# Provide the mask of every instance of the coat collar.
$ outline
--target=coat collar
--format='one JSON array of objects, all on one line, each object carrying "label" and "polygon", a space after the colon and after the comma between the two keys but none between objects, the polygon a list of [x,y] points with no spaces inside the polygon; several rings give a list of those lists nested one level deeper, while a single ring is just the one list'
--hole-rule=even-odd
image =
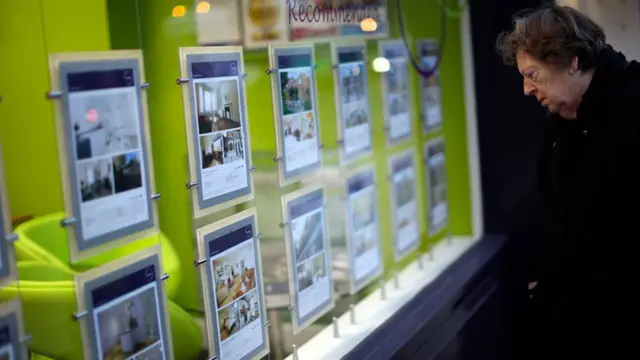
[{"label": "coat collar", "polygon": [[582,101],[578,109],[578,119],[585,120],[591,120],[600,108],[601,110],[607,103],[606,99],[611,99],[616,93],[621,76],[627,65],[627,61],[623,54],[614,50],[611,46],[607,46],[598,57],[597,63],[593,77],[587,90],[583,96]]}]

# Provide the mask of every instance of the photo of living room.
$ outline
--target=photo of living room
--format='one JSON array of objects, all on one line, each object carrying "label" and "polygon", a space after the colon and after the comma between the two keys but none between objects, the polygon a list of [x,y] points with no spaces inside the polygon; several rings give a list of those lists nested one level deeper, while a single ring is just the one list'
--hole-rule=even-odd
[{"label": "photo of living room", "polygon": [[238,79],[228,79],[226,80],[215,80],[196,83],[195,88],[196,101],[198,121],[198,131],[200,135],[208,134],[219,131],[235,129],[241,127]]},{"label": "photo of living room", "polygon": [[126,295],[105,309],[97,310],[96,334],[100,351],[104,360],[125,360],[138,353],[142,353],[159,342],[161,337],[159,322],[158,304],[157,304],[155,287],[151,287],[133,296]]},{"label": "photo of living room", "polygon": [[364,68],[364,64],[349,64],[340,66],[340,82],[342,86],[341,98],[342,104],[347,104],[360,101],[365,99]]},{"label": "photo of living room", "polygon": [[220,308],[231,303],[256,287],[255,258],[253,242],[246,242],[233,249],[226,252],[221,256],[213,259],[212,262],[215,285],[215,295],[218,308]]},{"label": "photo of living room", "polygon": [[280,73],[280,81],[283,111],[283,116],[299,113],[300,112],[312,110],[312,104],[311,89],[312,83],[311,68],[303,70],[296,70],[284,71]]},{"label": "photo of living room", "polygon": [[310,215],[307,214],[293,220],[291,227],[296,264],[298,264],[310,258],[314,255],[324,250],[324,233],[322,217],[323,216],[321,211],[316,211]]},{"label": "photo of living room", "polygon": [[223,163],[229,163],[240,160],[244,160],[244,151],[242,137],[242,129],[235,129],[237,130],[228,131],[223,137],[224,150]]},{"label": "photo of living room", "polygon": [[222,134],[216,132],[216,134],[201,136],[200,139],[201,159],[201,163],[202,169],[211,168],[224,164],[223,153],[223,143]]},{"label": "photo of living room", "polygon": [[76,155],[78,160],[91,158],[114,153],[123,152],[139,148],[140,144],[138,133],[139,122],[137,109],[133,105],[130,93],[116,93],[106,96],[102,94],[73,99],[71,106],[71,127],[75,137]]},{"label": "photo of living room", "polygon": [[85,161],[78,163],[78,176],[82,202],[89,201],[114,194],[112,176],[112,165],[110,159],[103,159]]},{"label": "photo of living room", "polygon": [[115,193],[119,193],[142,187],[142,173],[139,152],[131,152],[122,155],[116,156],[113,159]]}]

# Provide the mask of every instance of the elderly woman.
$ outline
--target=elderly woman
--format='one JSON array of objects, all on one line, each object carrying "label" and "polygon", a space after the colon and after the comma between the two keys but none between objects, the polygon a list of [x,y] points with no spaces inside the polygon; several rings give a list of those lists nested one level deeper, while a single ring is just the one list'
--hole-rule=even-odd
[{"label": "elderly woman", "polygon": [[498,48],[507,63],[515,65],[522,76],[524,95],[535,97],[549,112],[545,141],[542,145],[539,174],[541,192],[546,203],[547,234],[542,242],[536,297],[541,306],[539,334],[543,336],[539,359],[622,359],[635,352],[635,339],[638,301],[634,301],[640,266],[637,265],[640,209],[640,64],[631,61],[608,45],[602,28],[582,13],[568,7],[553,5],[516,15],[513,29],[500,35],[497,42]]}]

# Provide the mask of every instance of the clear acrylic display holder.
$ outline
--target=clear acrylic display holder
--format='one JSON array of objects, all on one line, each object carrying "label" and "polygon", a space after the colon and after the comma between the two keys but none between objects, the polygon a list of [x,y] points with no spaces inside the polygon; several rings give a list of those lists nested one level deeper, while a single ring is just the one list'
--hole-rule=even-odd
[{"label": "clear acrylic display holder", "polygon": [[[256,168],[252,163],[251,138],[249,128],[249,116],[247,108],[247,102],[245,81],[249,74],[245,72],[242,47],[232,46],[218,46],[216,47],[186,47],[180,48],[180,57],[181,75],[175,82],[182,87],[182,92],[188,151],[189,179],[186,183],[186,187],[191,193],[192,210],[195,218],[200,218],[245,202],[253,200],[255,195],[255,188],[252,173]],[[237,96],[240,107],[238,113],[242,139],[242,152],[245,158],[241,165],[237,165],[235,170],[242,170],[242,177],[246,179],[247,185],[237,189],[205,199],[204,197],[202,168],[204,168],[201,157],[202,152],[199,134],[199,106],[195,92],[196,86],[195,82],[206,79],[213,80],[230,75],[217,70],[214,64],[229,63],[230,61],[238,65],[232,70],[238,81]],[[209,77],[194,79],[193,67],[195,63],[209,65],[213,68]],[[231,109],[230,114],[235,110]]]},{"label": "clear acrylic display holder", "polygon": [[[50,74],[51,88],[46,97],[53,102],[56,121],[56,130],[63,188],[65,213],[65,217],[59,224],[67,230],[71,261],[76,262],[126,244],[159,233],[156,201],[160,196],[155,189],[153,158],[151,153],[146,91],[149,86],[145,81],[142,50],[114,50],[101,52],[62,53],[50,55]],[[136,147],[132,145],[137,142],[136,159],[138,166],[142,162],[140,181],[145,190],[143,194],[145,207],[148,215],[147,219],[106,231],[92,237],[91,243],[87,245],[83,217],[80,174],[77,158],[82,146],[77,140],[79,125],[71,126],[71,115],[87,109],[71,109],[69,76],[74,76],[80,88],[100,86],[104,89],[116,86],[123,88],[135,87],[134,101],[136,104],[134,117],[138,121],[135,125],[137,139],[131,143],[131,155]],[[100,123],[102,117],[97,108],[87,111],[86,122],[95,123],[94,129],[102,129],[111,125]],[[82,148],[91,158],[93,154],[91,139],[87,139],[89,150]],[[79,77],[91,74],[94,78],[87,80]],[[107,169],[115,168],[114,162],[107,165]],[[121,72],[116,79],[111,72]],[[140,210],[127,209],[134,214]],[[95,160],[97,166],[101,165],[101,160]],[[110,188],[117,186],[114,179]],[[127,152],[123,161],[129,161]],[[112,215],[120,210],[113,209]]]},{"label": "clear acrylic display holder", "polygon": [[270,323],[267,316],[262,270],[261,241],[262,236],[258,229],[257,213],[254,208],[237,213],[232,216],[198,229],[197,234],[197,244],[199,257],[194,261],[194,265],[199,268],[205,304],[205,318],[210,359],[223,358],[219,355],[222,348],[222,341],[219,335],[218,328],[221,324],[218,313],[217,296],[217,282],[214,277],[216,269],[212,268],[212,258],[210,250],[210,244],[214,243],[227,235],[233,236],[238,231],[247,238],[252,239],[253,252],[256,265],[253,272],[256,285],[259,307],[259,317],[262,327],[262,344],[253,349],[249,349],[249,353],[242,358],[260,359],[270,353],[269,329]]},{"label": "clear acrylic display holder", "polygon": [[[117,298],[106,303],[111,306],[117,306],[116,300],[125,301],[143,293],[142,288],[152,288],[148,286],[153,284],[156,291],[151,300],[158,299],[155,304],[157,315],[160,319],[155,330],[160,330],[160,334],[154,334],[162,342],[163,354],[169,360],[174,360],[173,347],[169,319],[167,291],[165,281],[169,280],[169,274],[163,272],[163,265],[160,245],[156,245],[89,270],[75,276],[77,307],[77,312],[71,315],[76,322],[80,322],[84,354],[85,358],[92,358],[98,354],[101,347],[100,342],[100,325],[95,322],[101,320],[97,313],[103,311],[102,306],[98,309],[91,301],[96,301],[96,290],[102,290],[117,281],[129,281],[120,287],[129,286],[128,292],[122,294]],[[110,288],[107,295],[111,296],[119,288]],[[144,350],[148,351],[155,344]],[[149,270],[153,265],[153,271]],[[135,288],[131,283],[136,284]]]}]

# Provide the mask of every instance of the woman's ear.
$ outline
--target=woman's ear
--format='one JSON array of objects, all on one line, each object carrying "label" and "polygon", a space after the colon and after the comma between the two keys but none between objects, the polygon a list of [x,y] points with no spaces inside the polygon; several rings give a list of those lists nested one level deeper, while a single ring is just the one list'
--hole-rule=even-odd
[{"label": "woman's ear", "polygon": [[579,70],[578,57],[576,57],[578,56],[574,57],[569,68],[569,74],[572,75],[576,74],[578,71]]}]

